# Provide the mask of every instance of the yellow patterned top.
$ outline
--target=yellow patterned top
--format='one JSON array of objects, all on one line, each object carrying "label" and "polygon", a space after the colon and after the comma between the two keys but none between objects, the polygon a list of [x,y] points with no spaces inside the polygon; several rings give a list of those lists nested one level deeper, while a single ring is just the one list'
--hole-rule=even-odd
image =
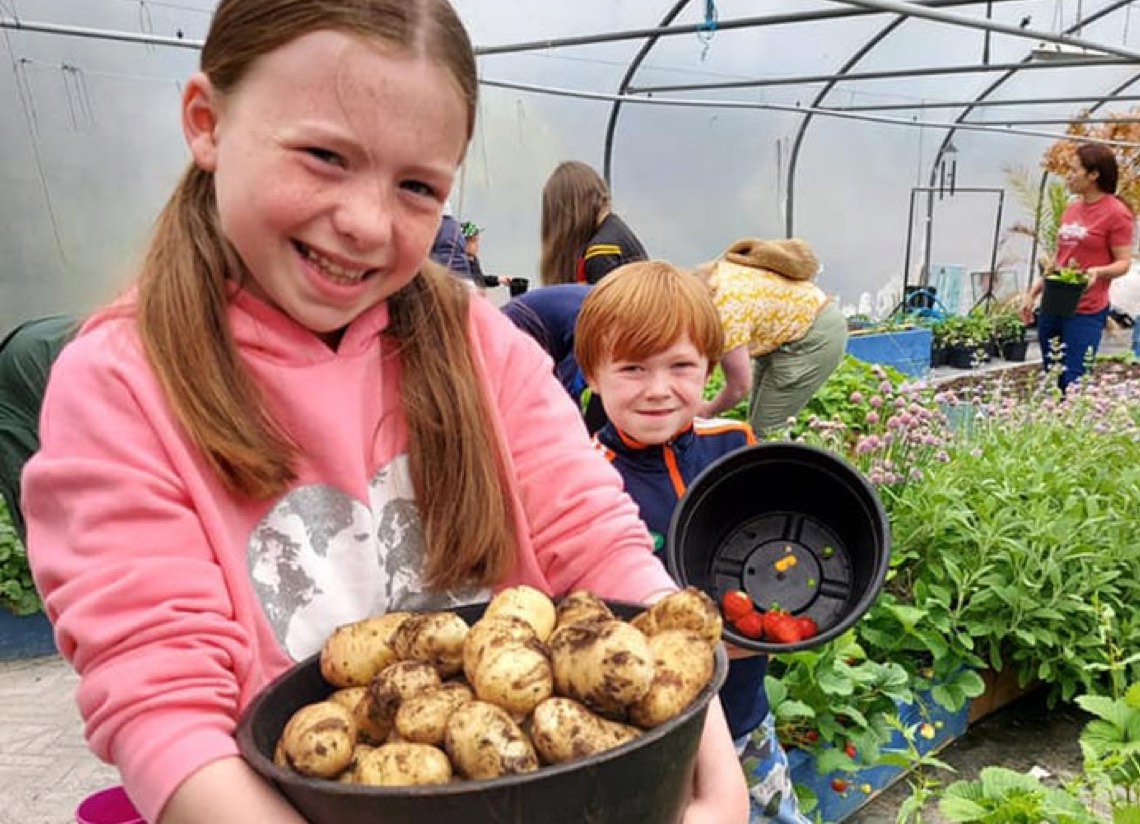
[{"label": "yellow patterned top", "polygon": [[709,281],[725,333],[725,352],[746,344],[752,357],[765,355],[785,344],[802,338],[809,330],[829,299],[825,292],[810,281],[792,280],[766,270],[733,263],[722,259],[717,263]]}]

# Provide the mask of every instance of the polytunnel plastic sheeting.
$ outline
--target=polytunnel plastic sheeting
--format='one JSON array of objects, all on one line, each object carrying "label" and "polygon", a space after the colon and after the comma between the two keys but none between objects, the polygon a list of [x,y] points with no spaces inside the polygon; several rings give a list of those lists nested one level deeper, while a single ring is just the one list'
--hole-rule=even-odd
[{"label": "polytunnel plastic sheeting", "polygon": [[[452,197],[455,211],[485,227],[482,257],[490,272],[535,277],[541,186],[558,161],[574,158],[605,166],[607,128],[613,123],[610,159],[615,208],[630,221],[653,255],[689,264],[711,257],[738,235],[782,236],[789,228],[814,244],[826,266],[821,283],[848,303],[903,276],[910,191],[938,180],[939,153],[951,133],[959,188],[1006,189],[999,262],[1023,273],[1030,249],[1007,229],[1030,215],[1009,191],[1008,168],[1036,171],[1050,137],[1010,134],[1014,130],[1061,134],[1063,123],[1003,124],[1011,120],[1065,120],[1090,104],[1032,102],[1053,97],[1095,97],[1125,86],[1140,70],[1136,62],[1043,68],[1025,62],[1037,41],[870,9],[876,3],[815,0],[589,0],[545,4],[455,0],[477,48],[483,85],[476,136]],[[149,44],[21,31],[6,25],[2,43],[11,70],[0,74],[3,201],[5,231],[0,236],[0,326],[37,314],[84,309],[112,293],[187,159],[177,122],[178,83],[196,66],[196,51],[169,45],[203,38],[214,3],[209,0],[0,0],[0,18],[131,33],[165,42]],[[919,4],[947,14],[1003,25],[1048,34],[1063,33],[1118,49],[1140,50],[1140,18],[1118,0],[927,0]],[[988,268],[993,252],[993,199],[990,194],[944,193],[920,199],[910,257],[912,283],[926,260],[972,270]],[[655,101],[722,101],[719,107],[641,104],[639,88],[709,86],[651,92]],[[498,82],[583,93],[589,100],[490,85]],[[1100,113],[1126,111],[1140,101],[1102,105]],[[652,35],[665,18],[676,35]],[[840,119],[835,115],[878,118],[878,122]],[[628,94],[612,118],[616,93]],[[834,110],[804,117],[805,107]],[[946,127],[961,117],[966,123],[953,133]],[[977,133],[969,123],[1002,130]],[[984,70],[981,63],[1020,71]]]}]

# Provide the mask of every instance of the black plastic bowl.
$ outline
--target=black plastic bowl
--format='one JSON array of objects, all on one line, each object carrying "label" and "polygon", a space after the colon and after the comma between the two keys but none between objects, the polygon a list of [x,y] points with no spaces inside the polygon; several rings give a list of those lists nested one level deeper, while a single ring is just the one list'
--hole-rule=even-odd
[{"label": "black plastic bowl", "polygon": [[744,648],[774,654],[817,647],[835,638],[856,623],[878,596],[889,566],[890,529],[883,507],[874,489],[855,468],[830,452],[797,443],[767,443],[739,449],[710,465],[688,488],[672,517],[665,551],[670,572],[681,585],[701,588],[719,603],[730,590],[745,590],[761,612],[776,607],[795,615],[813,617],[819,628],[818,635],[791,645],[747,638],[725,620],[725,640]]},{"label": "black plastic bowl", "polygon": [[[692,772],[709,701],[717,694],[727,674],[727,658],[723,647],[718,647],[714,678],[681,715],[619,747],[591,757],[521,775],[427,787],[367,787],[305,777],[276,766],[272,760],[273,749],[289,717],[303,705],[322,700],[334,690],[319,674],[319,655],[306,660],[276,679],[247,707],[235,734],[242,755],[257,773],[273,782],[311,824],[622,824],[669,824],[680,819],[690,789]],[[456,608],[456,612],[471,624],[483,614],[486,603]],[[616,614],[630,619],[644,608],[627,604],[609,603]]]}]

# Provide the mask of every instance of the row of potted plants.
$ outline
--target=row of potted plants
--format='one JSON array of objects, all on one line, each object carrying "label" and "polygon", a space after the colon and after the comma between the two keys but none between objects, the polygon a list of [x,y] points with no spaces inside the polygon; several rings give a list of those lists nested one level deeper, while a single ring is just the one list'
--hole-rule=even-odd
[{"label": "row of potted plants", "polygon": [[988,314],[979,309],[968,314],[951,316],[938,320],[930,326],[933,334],[931,361],[933,367],[949,365],[959,368],[969,368],[992,357],[999,357],[1011,361],[1025,361],[1027,352],[1026,327],[1016,311],[1009,308],[1000,308]]}]

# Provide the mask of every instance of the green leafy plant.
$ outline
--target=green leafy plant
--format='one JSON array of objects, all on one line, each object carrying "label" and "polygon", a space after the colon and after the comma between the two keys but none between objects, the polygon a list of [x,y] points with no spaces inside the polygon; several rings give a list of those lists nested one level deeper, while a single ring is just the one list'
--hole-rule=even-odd
[{"label": "green leafy plant", "polygon": [[1055,282],[1076,285],[1086,285],[1089,279],[1087,273],[1077,268],[1071,267],[1064,267],[1046,275],[1046,279]]},{"label": "green leafy plant", "polygon": [[1036,777],[1000,767],[987,767],[982,769],[977,780],[955,782],[947,787],[939,803],[940,812],[952,822],[977,822],[981,824],[1040,824],[1047,821],[1056,824],[1097,824],[1098,820],[1091,815],[1079,800],[1062,790],[1045,786]]},{"label": "green leafy plant", "polygon": [[1140,810],[1136,805],[1140,804],[1140,683],[1132,685],[1122,698],[1092,695],[1077,697],[1076,702],[1080,707],[1094,716],[1081,733],[1080,742],[1089,783],[1093,791],[1103,790],[1115,808]]},{"label": "green leafy plant", "polygon": [[[893,719],[897,719],[899,702],[908,703],[914,700],[906,672],[898,663],[871,661],[857,642],[852,631],[816,650],[797,652],[774,659],[765,685],[780,740],[786,745],[811,750],[817,754],[817,769],[822,774],[836,770],[853,771],[876,761],[883,745],[890,740]],[[858,762],[847,753],[848,744],[854,746]]]},{"label": "green leafy plant", "polygon": [[33,614],[41,609],[41,603],[29,569],[25,547],[20,540],[12,521],[4,500],[0,497],[0,606],[17,615]]}]

